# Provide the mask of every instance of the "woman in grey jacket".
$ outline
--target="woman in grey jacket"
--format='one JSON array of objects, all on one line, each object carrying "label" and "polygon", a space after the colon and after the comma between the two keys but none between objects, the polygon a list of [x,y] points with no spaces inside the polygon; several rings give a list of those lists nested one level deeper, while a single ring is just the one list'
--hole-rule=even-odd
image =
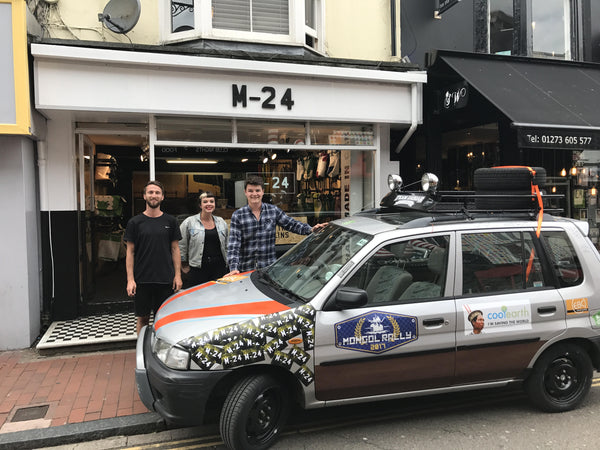
[{"label": "woman in grey jacket", "polygon": [[199,197],[200,213],[186,218],[180,226],[182,238],[179,242],[182,264],[182,271],[187,274],[187,287],[218,279],[227,273],[226,262],[226,256],[229,232],[227,224],[223,218],[213,215],[216,204],[216,195],[205,191]]}]

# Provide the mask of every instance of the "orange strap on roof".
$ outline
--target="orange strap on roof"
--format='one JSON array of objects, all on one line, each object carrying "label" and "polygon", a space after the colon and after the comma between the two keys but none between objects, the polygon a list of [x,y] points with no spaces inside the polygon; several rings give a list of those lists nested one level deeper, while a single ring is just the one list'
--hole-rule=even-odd
[{"label": "orange strap on roof", "polygon": [[[540,190],[538,185],[531,182],[531,192],[532,196],[536,196],[538,202],[539,210],[537,220],[536,236],[539,238],[541,233],[541,229],[543,217],[543,203]],[[529,258],[526,270],[526,280],[528,280],[532,269],[535,255],[534,247],[530,252]],[[526,168],[531,172],[532,180],[536,173],[534,169],[528,166],[498,166],[498,168]]]}]

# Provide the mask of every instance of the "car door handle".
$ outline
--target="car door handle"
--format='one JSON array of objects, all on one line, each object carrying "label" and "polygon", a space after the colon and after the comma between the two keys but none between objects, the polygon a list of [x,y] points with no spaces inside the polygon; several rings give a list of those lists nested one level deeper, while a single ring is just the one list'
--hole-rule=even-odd
[{"label": "car door handle", "polygon": [[444,318],[434,318],[430,319],[424,319],[422,324],[426,327],[432,327],[441,326],[445,323]]},{"label": "car door handle", "polygon": [[539,307],[537,310],[539,314],[548,314],[555,313],[556,311],[556,307],[554,306],[548,306],[546,307]]}]

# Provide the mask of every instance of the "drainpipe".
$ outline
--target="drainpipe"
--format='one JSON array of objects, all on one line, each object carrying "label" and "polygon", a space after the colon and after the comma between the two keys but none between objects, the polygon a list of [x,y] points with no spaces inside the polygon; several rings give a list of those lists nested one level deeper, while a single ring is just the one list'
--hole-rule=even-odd
[{"label": "drainpipe", "polygon": [[397,55],[396,40],[396,0],[390,0],[390,7],[391,29],[391,56],[394,57]]},{"label": "drainpipe", "polygon": [[40,201],[40,212],[44,211],[48,211],[48,217],[49,237],[48,235],[51,267],[51,275],[50,279],[52,292],[50,299],[46,299],[42,294],[42,325],[47,325],[50,321],[51,302],[55,295],[54,290],[54,261],[52,243],[52,232],[50,211],[48,198],[47,165],[47,145],[46,141],[37,141],[37,162],[39,170],[39,189],[40,193],[39,197]]},{"label": "drainpipe", "polygon": [[400,152],[415,131],[417,127],[417,106],[418,108],[417,99],[417,83],[412,83],[411,88],[411,124],[408,130],[394,151],[399,154]]}]

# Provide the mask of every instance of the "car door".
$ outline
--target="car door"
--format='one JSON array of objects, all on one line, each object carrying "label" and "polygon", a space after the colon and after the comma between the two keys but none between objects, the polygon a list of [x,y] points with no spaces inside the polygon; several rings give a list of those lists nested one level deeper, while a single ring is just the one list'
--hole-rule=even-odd
[{"label": "car door", "polygon": [[332,310],[333,295],[324,309],[317,312],[315,334],[315,394],[317,399],[329,401],[410,391],[447,386],[452,383],[454,372],[456,315],[454,299],[444,294],[452,291],[453,277],[447,275],[454,270],[451,256],[454,246],[450,233],[431,236],[417,236],[388,243],[379,247],[352,273],[344,281],[343,288],[367,294],[368,303],[360,307]]},{"label": "car door", "polygon": [[565,305],[548,270],[540,243],[533,229],[517,230],[497,230],[478,232],[458,232],[455,288],[457,293],[456,368],[456,384],[520,377],[537,352],[545,343],[563,332],[566,324]]}]

